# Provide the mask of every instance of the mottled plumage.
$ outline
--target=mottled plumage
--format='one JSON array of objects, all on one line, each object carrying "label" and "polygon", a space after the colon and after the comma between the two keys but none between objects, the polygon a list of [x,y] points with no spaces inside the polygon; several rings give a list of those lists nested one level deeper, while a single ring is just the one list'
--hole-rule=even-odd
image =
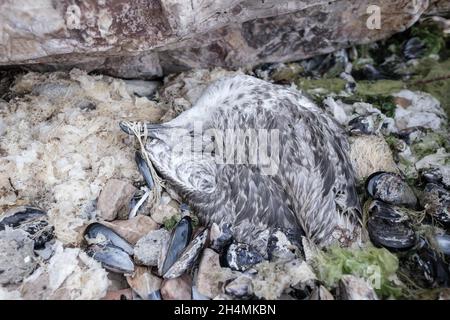
[{"label": "mottled plumage", "polygon": [[[353,169],[347,154],[349,147],[343,130],[329,115],[296,90],[271,84],[253,77],[240,75],[219,80],[208,87],[192,108],[184,112],[171,121],[160,125],[148,125],[150,139],[146,146],[151,160],[157,170],[186,200],[196,211],[205,223],[231,224],[235,238],[239,241],[255,245],[260,249],[264,246],[270,232],[275,228],[290,229],[304,234],[321,247],[338,241],[347,246],[359,233],[360,206],[355,187]],[[208,129],[278,129],[279,146],[269,145],[274,154],[279,153],[278,170],[273,174],[263,174],[260,166],[249,164],[216,164],[212,155],[202,157],[201,153],[211,141],[204,137],[199,147],[189,157],[173,151],[189,144],[183,137],[195,137],[194,124],[202,124],[203,132]],[[237,145],[248,147],[248,140],[242,139]]]}]

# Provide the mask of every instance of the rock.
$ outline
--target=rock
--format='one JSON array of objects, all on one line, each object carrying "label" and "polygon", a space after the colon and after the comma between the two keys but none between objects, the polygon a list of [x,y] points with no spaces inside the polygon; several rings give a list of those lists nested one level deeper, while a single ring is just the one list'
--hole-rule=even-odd
[{"label": "rock", "polygon": [[163,193],[161,197],[160,204],[154,207],[151,214],[151,218],[158,224],[163,224],[174,217],[178,220],[181,218],[179,207],[178,203],[172,199],[167,193]]},{"label": "rock", "polygon": [[253,294],[252,280],[249,276],[245,275],[243,275],[233,280],[225,286],[224,290],[226,294],[230,295],[237,298],[244,299],[250,298]]},{"label": "rock", "polygon": [[158,229],[150,232],[145,236],[140,239],[136,244],[134,251],[134,258],[136,263],[139,264],[149,266],[158,266],[158,259],[161,253],[163,243],[169,241],[170,237],[170,232],[164,229]]},{"label": "rock", "polygon": [[358,136],[349,138],[350,144],[350,157],[356,172],[356,178],[359,180],[363,180],[373,173],[380,171],[393,172],[399,172],[393,158],[391,150],[383,137],[375,136]]},{"label": "rock", "polygon": [[88,71],[105,71],[113,75],[127,78],[160,76],[163,70],[165,73],[181,71],[191,68],[218,66],[233,68],[270,62],[296,60],[344,48],[350,44],[371,42],[404,30],[418,20],[428,7],[435,12],[445,12],[447,6],[423,0],[413,2],[388,0],[376,2],[383,15],[382,28],[368,27],[371,21],[368,9],[372,3],[368,0],[358,1],[340,0],[329,2],[310,2],[283,0],[218,2],[210,0],[188,3],[178,0],[131,2],[119,0],[112,6],[104,1],[91,1],[79,3],[63,0],[54,5],[50,0],[21,0],[13,2],[3,2],[0,6],[0,28],[5,34],[0,40],[0,65],[15,65],[26,64],[41,71],[78,67]]},{"label": "rock", "polygon": [[403,90],[393,95],[396,99],[397,107],[395,111],[395,121],[397,126],[400,130],[409,128],[418,127],[429,128],[433,130],[439,130],[446,122],[446,114],[441,106],[439,101],[428,93],[420,92],[415,92],[407,90]]},{"label": "rock", "polygon": [[33,249],[34,247],[34,241],[30,239],[27,233],[21,230],[15,230],[7,229],[3,231],[0,231],[0,284],[13,284],[21,282],[26,277],[31,274],[37,265]]},{"label": "rock", "polygon": [[450,289],[448,288],[443,288],[445,289],[441,289],[441,291],[439,295],[439,300],[448,300],[446,301],[450,300]]},{"label": "rock", "polygon": [[134,245],[141,238],[150,232],[159,228],[159,226],[151,217],[141,215],[137,215],[137,216],[128,220],[118,220],[111,222],[103,222],[104,225],[109,227],[130,243]]},{"label": "rock", "polygon": [[339,288],[340,298],[344,300],[379,300],[374,290],[368,285],[366,281],[362,279],[352,275],[344,275],[341,279],[339,283]]},{"label": "rock", "polygon": [[136,95],[140,97],[149,97],[155,94],[158,88],[161,84],[160,82],[156,81],[131,80],[124,80],[124,82],[126,86],[127,92],[131,95],[135,94]]},{"label": "rock", "polygon": [[308,285],[312,285],[316,280],[316,276],[306,262],[297,259],[286,263],[273,263],[265,261],[255,266],[257,273],[252,282],[254,293],[258,298],[262,298],[270,300],[277,299],[283,294],[286,289],[296,286],[300,288]]},{"label": "rock", "polygon": [[162,281],[163,280],[151,273],[151,269],[146,267],[136,266],[135,273],[131,276],[127,276],[127,281],[131,288],[143,299],[147,299],[150,294],[160,289]]},{"label": "rock", "polygon": [[219,255],[211,249],[207,248],[203,251],[198,270],[197,278],[195,282],[197,289],[200,294],[209,298],[214,298],[222,292],[221,289],[226,280],[233,278],[234,273],[229,269],[220,267]]},{"label": "rock", "polygon": [[131,288],[127,288],[129,289],[125,289],[113,291],[108,291],[106,295],[101,299],[104,300],[133,300],[133,293]]},{"label": "rock", "polygon": [[[134,186],[127,182],[116,179],[109,179],[103,188],[98,199],[97,206],[97,210],[99,211],[101,218],[107,221],[111,221],[115,220],[120,212],[124,211],[128,214],[128,205],[133,196],[137,190]],[[120,218],[126,219],[127,216]]]},{"label": "rock", "polygon": [[310,300],[334,300],[334,298],[332,294],[323,286],[317,286],[319,287],[315,287],[312,293],[311,292]]},{"label": "rock", "polygon": [[164,300],[191,300],[192,296],[192,278],[187,273],[177,278],[169,279],[164,280],[161,289],[161,294]]}]

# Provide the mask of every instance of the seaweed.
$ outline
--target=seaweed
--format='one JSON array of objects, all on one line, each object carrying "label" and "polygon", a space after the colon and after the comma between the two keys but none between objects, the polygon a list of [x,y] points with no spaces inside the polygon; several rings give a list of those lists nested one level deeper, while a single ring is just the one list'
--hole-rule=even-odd
[{"label": "seaweed", "polygon": [[379,296],[386,298],[400,298],[406,296],[405,287],[400,284],[395,283],[396,273],[399,267],[399,262],[397,257],[384,248],[377,248],[369,246],[362,249],[355,249],[336,247],[331,247],[325,252],[320,252],[316,257],[314,267],[319,280],[323,282],[327,287],[332,288],[336,287],[343,275],[350,274],[360,277],[371,283],[374,289]]}]

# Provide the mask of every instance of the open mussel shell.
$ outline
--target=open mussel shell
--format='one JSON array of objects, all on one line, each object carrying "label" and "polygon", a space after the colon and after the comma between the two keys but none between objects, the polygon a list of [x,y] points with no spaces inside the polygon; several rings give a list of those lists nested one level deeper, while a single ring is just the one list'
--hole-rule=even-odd
[{"label": "open mussel shell", "polygon": [[191,239],[192,235],[192,224],[190,216],[185,216],[179,221],[172,232],[171,237],[167,245],[162,247],[158,270],[160,275],[165,275],[172,266],[180,257],[189,243]]},{"label": "open mussel shell", "polygon": [[54,227],[49,224],[47,220],[47,213],[41,209],[29,206],[19,206],[21,207],[16,207],[9,210],[0,218],[0,231],[8,227],[15,229],[19,228],[28,233],[34,241],[34,249],[40,249],[44,248],[46,243],[54,238]]},{"label": "open mussel shell", "polygon": [[403,205],[411,208],[415,208],[417,204],[417,199],[412,189],[403,179],[400,175],[388,172],[376,172],[369,176],[366,182],[366,190],[373,199],[380,200],[386,203],[394,205]]},{"label": "open mussel shell", "polygon": [[169,279],[178,277],[182,275],[185,271],[189,269],[194,265],[198,258],[205,245],[208,238],[208,229],[203,228],[194,238],[190,243],[185,249],[178,259],[167,271],[163,276],[164,278]]},{"label": "open mussel shell", "polygon": [[139,171],[144,178],[145,181],[148,187],[148,188],[153,189],[154,185],[154,181],[149,167],[144,157],[140,151],[136,151],[135,154],[135,160]]},{"label": "open mussel shell", "polygon": [[230,267],[232,270],[243,271],[247,270],[254,265],[259,263],[264,260],[263,256],[255,249],[251,246],[247,244],[241,243],[233,243],[228,247],[225,258],[226,266]]},{"label": "open mussel shell", "polygon": [[422,200],[421,202],[425,209],[425,212],[431,216],[434,219],[446,226],[450,226],[450,192],[444,188],[439,185],[432,183],[428,183],[425,187],[422,196]]},{"label": "open mussel shell", "polygon": [[405,212],[402,212],[399,208],[391,206],[380,201],[371,201],[368,209],[369,213],[368,224],[367,226],[370,239],[375,246],[384,247],[392,251],[397,251],[406,250],[412,247],[416,244],[417,238],[415,233],[411,226],[408,218]]},{"label": "open mussel shell", "polygon": [[131,244],[130,244],[113,230],[99,223],[92,223],[87,227],[85,231],[84,236],[86,240],[89,244],[97,244],[104,245],[110,244],[122,250],[129,255],[133,255],[133,248]]},{"label": "open mussel shell", "polygon": [[88,255],[97,261],[101,263],[104,268],[116,273],[131,274],[134,272],[134,264],[129,254],[120,248],[109,243],[107,244],[93,244],[88,247],[86,251]]}]

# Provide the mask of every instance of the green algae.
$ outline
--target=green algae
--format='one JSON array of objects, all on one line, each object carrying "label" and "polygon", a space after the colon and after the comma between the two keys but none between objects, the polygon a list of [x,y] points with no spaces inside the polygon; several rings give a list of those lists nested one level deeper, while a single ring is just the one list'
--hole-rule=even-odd
[{"label": "green algae", "polygon": [[384,248],[367,247],[362,249],[355,249],[336,247],[331,247],[325,252],[318,253],[314,264],[314,268],[319,279],[329,288],[335,288],[338,284],[339,280],[345,275],[350,274],[360,277],[371,283],[377,294],[382,297],[389,297],[398,298],[405,295],[404,288],[395,284],[393,280],[399,267],[399,262],[397,257]]}]

